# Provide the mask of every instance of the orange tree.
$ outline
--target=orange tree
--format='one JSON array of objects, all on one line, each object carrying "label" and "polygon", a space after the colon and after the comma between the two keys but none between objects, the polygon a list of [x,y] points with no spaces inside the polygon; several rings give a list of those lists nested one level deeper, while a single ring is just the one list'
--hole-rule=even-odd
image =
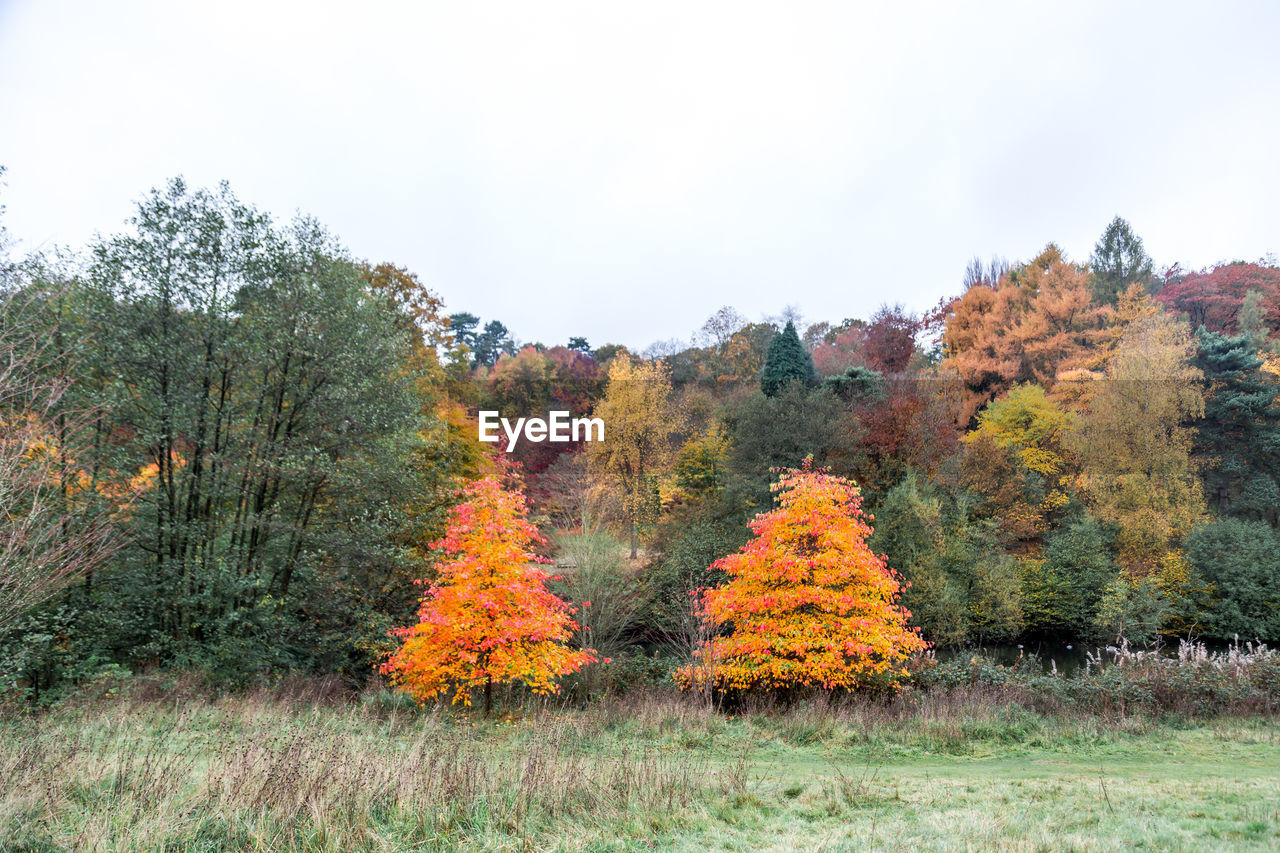
[{"label": "orange tree", "polygon": [[435,565],[438,573],[422,599],[418,624],[391,632],[405,641],[380,668],[398,686],[421,703],[452,690],[454,702],[470,705],[472,690],[483,687],[486,716],[491,711],[493,683],[522,682],[537,694],[558,692],[557,678],[596,660],[592,650],[573,650],[566,645],[577,625],[571,618],[571,608],[545,588],[548,575],[534,565],[542,560],[529,549],[531,544],[544,542],[527,518],[523,495],[505,489],[488,477],[462,486],[460,503],[452,510],[444,538],[433,544],[445,557]]},{"label": "orange tree", "polygon": [[714,564],[730,577],[728,584],[704,593],[704,616],[719,634],[703,644],[697,662],[676,672],[677,683],[684,688],[783,691],[801,687],[850,688],[876,683],[891,683],[905,673],[905,658],[928,645],[905,623],[910,614],[896,602],[902,587],[895,574],[866,545],[871,529],[860,509],[861,499],[855,484],[805,462],[801,468],[784,470],[772,488],[778,495],[778,507],[755,518],[750,526],[756,536],[738,552]]}]

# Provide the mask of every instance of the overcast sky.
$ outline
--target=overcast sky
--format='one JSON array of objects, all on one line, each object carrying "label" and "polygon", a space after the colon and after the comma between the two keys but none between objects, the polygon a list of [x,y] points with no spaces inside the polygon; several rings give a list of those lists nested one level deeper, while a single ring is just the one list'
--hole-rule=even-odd
[{"label": "overcast sky", "polygon": [[157,3],[0,0],[0,164],[7,166],[6,223],[24,249],[84,242],[119,228],[144,190],[178,174],[201,186],[226,178],[240,197],[283,219],[300,210],[324,221],[358,257],[403,264],[418,273],[454,310],[500,319],[522,340],[559,343],[574,335],[637,346],[690,335],[720,305],[731,304],[753,320],[796,304],[807,322],[867,315],[886,300],[922,310],[956,290],[973,255],[1029,259],[1050,239],[1081,261],[1114,214],[1128,218],[1159,265],[1259,258],[1280,248],[1280,3],[1069,2],[1065,3],[547,3]]}]

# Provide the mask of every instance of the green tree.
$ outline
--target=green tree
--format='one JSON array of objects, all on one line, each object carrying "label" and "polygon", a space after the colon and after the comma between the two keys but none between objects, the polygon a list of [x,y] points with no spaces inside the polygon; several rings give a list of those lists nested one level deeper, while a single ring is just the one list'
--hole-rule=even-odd
[{"label": "green tree", "polygon": [[[309,665],[347,639],[334,639],[362,616],[334,611],[339,602],[359,600],[375,609],[396,600],[412,607],[412,574],[403,570],[414,534],[399,489],[414,490],[431,478],[398,474],[432,432],[431,406],[424,405],[414,369],[413,325],[369,280],[369,269],[349,258],[319,226],[305,219],[280,229],[223,187],[215,191],[193,190],[178,179],[144,198],[129,230],[100,240],[93,248],[83,299],[99,335],[86,371],[109,413],[95,424],[93,471],[122,489],[141,466],[143,476],[131,523],[131,546],[121,552],[108,581],[94,586],[91,611],[110,616],[113,651],[127,659],[206,663],[236,674],[267,666]],[[396,592],[383,597],[348,594],[356,580]]]},{"label": "green tree", "polygon": [[770,487],[772,469],[799,466],[807,456],[813,456],[815,465],[829,467],[840,476],[851,476],[858,470],[863,458],[861,442],[862,432],[856,415],[847,411],[842,401],[827,388],[810,389],[800,382],[791,382],[783,386],[774,397],[755,393],[729,411],[726,418],[731,440],[729,451],[730,478],[725,483],[731,499],[750,509],[769,506],[772,502]]},{"label": "green tree", "polygon": [[1248,335],[1229,337],[1202,328],[1198,334],[1197,367],[1203,372],[1206,398],[1204,416],[1196,428],[1195,456],[1200,464],[1206,496],[1221,513],[1242,518],[1275,522],[1280,506],[1280,405],[1277,401],[1280,389],[1274,376],[1262,371],[1263,362]]},{"label": "green tree", "polygon": [[760,379],[763,392],[770,397],[776,396],[788,383],[799,382],[806,386],[814,385],[815,375],[812,359],[801,342],[793,322],[789,320],[783,330],[776,333],[770,341]]},{"label": "green tree", "polygon": [[1195,570],[1207,581],[1212,583],[1216,594],[1208,615],[1212,633],[1223,638],[1239,637],[1243,640],[1280,640],[1280,576],[1276,569],[1276,560],[1280,550],[1280,535],[1266,523],[1230,518],[1224,518],[1198,528],[1187,539],[1187,555]]},{"label": "green tree", "polygon": [[1107,538],[1096,520],[1086,517],[1063,526],[1047,537],[1043,558],[1026,560],[1023,564],[1023,596],[1027,630],[1050,634],[1058,634],[1079,638],[1091,633],[1101,600],[1109,583],[1116,577],[1116,568],[1110,556]]},{"label": "green tree", "polygon": [[1096,245],[1090,260],[1091,278],[1094,296],[1100,302],[1114,305],[1129,286],[1136,283],[1149,290],[1153,282],[1153,266],[1151,258],[1145,252],[1142,241],[1132,230],[1128,222],[1117,215],[1110,223]]},{"label": "green tree", "polygon": [[1119,644],[1123,641],[1147,645],[1156,640],[1171,611],[1170,602],[1153,575],[1140,578],[1122,572],[1108,584],[1100,601],[1094,624],[1098,639]]},{"label": "green tree", "polygon": [[926,639],[942,645],[1005,639],[1017,635],[1023,624],[1023,605],[1016,561],[1001,551],[993,524],[972,518],[970,498],[963,493],[955,500],[910,472],[903,481],[888,492],[875,513],[876,529],[870,541],[872,549],[885,554],[887,565],[899,571],[911,585],[903,593],[903,602]]}]

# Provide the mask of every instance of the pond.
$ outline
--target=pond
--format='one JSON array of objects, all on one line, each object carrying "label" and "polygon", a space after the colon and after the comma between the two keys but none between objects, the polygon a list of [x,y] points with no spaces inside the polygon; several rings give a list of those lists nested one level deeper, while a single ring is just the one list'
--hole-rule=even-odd
[{"label": "pond", "polygon": [[[980,655],[1006,666],[1014,664],[1019,658],[1037,656],[1046,672],[1051,671],[1055,664],[1058,671],[1066,675],[1072,674],[1085,667],[1088,653],[1108,664],[1115,658],[1114,652],[1108,652],[1106,644],[1090,643],[1063,643],[1030,640],[1020,644],[994,644],[977,646],[943,647],[937,649],[935,653],[940,662]],[[1177,656],[1177,642],[1159,648],[1162,654]]]}]

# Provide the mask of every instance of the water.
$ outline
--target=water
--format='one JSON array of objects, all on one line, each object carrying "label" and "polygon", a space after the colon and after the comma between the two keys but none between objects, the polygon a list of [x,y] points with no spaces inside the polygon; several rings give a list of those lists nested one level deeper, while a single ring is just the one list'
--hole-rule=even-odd
[{"label": "water", "polygon": [[[1088,653],[1092,653],[1096,659],[1109,663],[1115,655],[1107,651],[1105,645],[1085,643],[1081,644],[1029,641],[1022,644],[999,644],[942,648],[936,649],[936,656],[941,662],[961,658],[966,659],[975,655],[986,657],[1001,665],[1012,665],[1021,657],[1038,656],[1045,672],[1051,671],[1055,664],[1058,671],[1066,675],[1071,675],[1085,667]],[[1176,656],[1176,644],[1173,648],[1166,647],[1161,651]]]}]

